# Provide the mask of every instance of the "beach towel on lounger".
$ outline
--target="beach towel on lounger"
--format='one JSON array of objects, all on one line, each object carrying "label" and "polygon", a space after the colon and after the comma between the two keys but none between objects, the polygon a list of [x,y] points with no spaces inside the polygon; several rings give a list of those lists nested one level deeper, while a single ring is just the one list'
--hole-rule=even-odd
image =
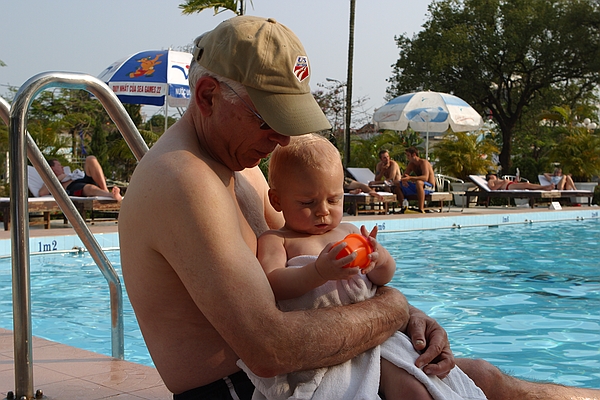
[{"label": "beach towel on lounger", "polygon": [[[352,399],[380,399],[378,395],[380,368],[380,356],[410,373],[422,382],[435,400],[486,399],[485,394],[456,366],[443,381],[434,376],[428,376],[415,366],[414,362],[419,355],[413,347],[408,337],[399,331],[383,344],[363,353],[347,362],[331,367],[291,373],[270,378],[262,378],[252,373],[246,365],[239,359],[238,364],[248,375],[256,388],[252,400],[309,399],[337,400]],[[278,302],[280,309],[284,311],[319,308],[329,306],[351,304],[366,300],[374,295],[376,288],[365,275],[359,274],[348,280],[331,281],[298,298]],[[288,261],[288,267],[301,267],[316,259],[316,256],[299,256]]]}]

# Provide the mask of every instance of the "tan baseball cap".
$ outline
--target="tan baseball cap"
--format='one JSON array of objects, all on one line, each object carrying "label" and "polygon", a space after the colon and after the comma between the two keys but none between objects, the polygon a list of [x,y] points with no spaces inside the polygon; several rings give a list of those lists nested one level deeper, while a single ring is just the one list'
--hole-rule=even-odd
[{"label": "tan baseball cap", "polygon": [[331,129],[331,126],[310,91],[310,65],[302,44],[293,32],[285,26],[272,19],[250,16],[237,16],[221,23],[213,30],[202,35],[196,42],[194,53],[194,60],[210,71],[243,84],[259,113],[272,129],[282,134],[291,136]]}]

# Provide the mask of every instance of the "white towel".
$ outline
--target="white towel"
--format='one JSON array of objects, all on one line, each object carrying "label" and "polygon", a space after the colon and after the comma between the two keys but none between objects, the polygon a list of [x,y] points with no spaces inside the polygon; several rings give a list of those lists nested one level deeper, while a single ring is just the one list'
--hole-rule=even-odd
[{"label": "white towel", "polygon": [[[485,399],[483,392],[456,366],[443,381],[434,376],[429,376],[413,365],[418,355],[407,336],[398,332],[383,344],[365,352],[344,363],[330,367],[281,375],[271,378],[261,378],[252,373],[241,359],[236,363],[246,372],[256,388],[252,400],[308,399],[323,400],[333,399],[340,400],[379,399],[378,393],[380,372],[380,356],[410,373],[423,383],[435,400]],[[280,309],[284,311],[319,308],[329,306],[350,304],[366,300],[374,295],[376,288],[364,275],[359,274],[348,280],[330,281],[323,285],[300,297],[278,302]],[[298,256],[288,261],[288,267],[301,267],[316,259],[316,256]]]},{"label": "white towel", "polygon": [[85,173],[79,169],[75,169],[75,170],[71,172],[70,167],[66,166],[63,169],[66,176],[63,178],[62,182],[73,180],[81,179],[85,177]]}]

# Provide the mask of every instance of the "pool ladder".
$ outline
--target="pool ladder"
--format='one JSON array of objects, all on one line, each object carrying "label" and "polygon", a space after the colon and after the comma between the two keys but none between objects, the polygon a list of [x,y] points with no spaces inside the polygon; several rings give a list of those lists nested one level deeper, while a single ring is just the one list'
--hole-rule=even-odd
[{"label": "pool ladder", "polygon": [[51,88],[81,89],[92,93],[101,103],[123,136],[138,162],[149,149],[119,99],[109,87],[97,78],[86,74],[61,72],[44,72],[31,78],[21,86],[14,99],[12,107],[0,96],[0,116],[9,127],[10,203],[11,233],[14,345],[15,387],[14,399],[25,400],[43,397],[43,393],[38,390],[34,396],[33,381],[32,332],[31,321],[29,231],[27,163],[27,156],[39,174],[103,274],[109,285],[111,310],[111,326],[112,356],[122,360],[124,356],[124,338],[122,284],[115,270],[59,181],[31,136],[26,130],[27,112],[35,96],[43,90]]}]

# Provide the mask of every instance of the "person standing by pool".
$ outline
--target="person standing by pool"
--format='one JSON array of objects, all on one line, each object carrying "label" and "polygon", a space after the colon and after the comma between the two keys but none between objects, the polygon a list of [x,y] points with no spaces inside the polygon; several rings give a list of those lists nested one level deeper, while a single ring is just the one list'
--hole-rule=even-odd
[{"label": "person standing by pool", "polygon": [[[428,374],[443,376],[455,365],[445,332],[437,322],[412,306],[407,316],[404,296],[394,289],[381,287],[374,298],[348,306],[284,313],[277,309],[273,293],[256,256],[256,238],[265,231],[283,226],[283,219],[268,203],[268,186],[257,164],[278,145],[288,145],[291,136],[332,128],[310,93],[308,59],[300,42],[290,30],[274,20],[249,16],[239,16],[226,21],[196,40],[190,71],[191,101],[183,117],[166,131],[139,163],[132,177],[119,217],[119,235],[123,275],[126,288],[152,359],[165,384],[176,399],[228,397],[231,390],[241,399],[251,398],[254,388],[235,362],[240,358],[261,377],[339,364],[383,342],[402,326],[408,325],[406,332],[421,354],[415,363]],[[564,394],[576,393],[556,386],[536,385],[505,376],[489,364],[479,360],[465,360],[461,368],[490,394],[516,395],[543,387]]]}]

